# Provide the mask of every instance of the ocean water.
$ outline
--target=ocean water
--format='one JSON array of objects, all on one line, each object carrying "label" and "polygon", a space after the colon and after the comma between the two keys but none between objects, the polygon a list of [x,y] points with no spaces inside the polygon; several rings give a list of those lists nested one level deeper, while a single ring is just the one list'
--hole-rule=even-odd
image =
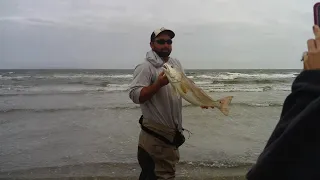
[{"label": "ocean water", "polygon": [[[76,70],[0,70],[0,172],[41,167],[53,167],[94,163],[136,163],[137,140],[140,128],[138,122],[140,115],[139,105],[132,103],[128,96],[127,88],[132,78],[132,70]],[[231,95],[235,96],[230,107],[230,116],[225,116],[216,109],[203,109],[192,106],[187,102],[183,100],[183,126],[193,134],[185,133],[187,139],[185,144],[180,148],[181,162],[197,166],[228,167],[254,163],[279,119],[283,102],[290,91],[293,80],[299,74],[300,70],[186,70],[187,76],[216,99]]]}]

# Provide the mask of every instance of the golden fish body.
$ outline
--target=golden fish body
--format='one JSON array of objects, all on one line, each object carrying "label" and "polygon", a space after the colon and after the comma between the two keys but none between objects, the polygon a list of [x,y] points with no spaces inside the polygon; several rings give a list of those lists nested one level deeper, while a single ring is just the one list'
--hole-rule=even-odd
[{"label": "golden fish body", "polygon": [[229,104],[230,104],[233,97],[234,96],[229,96],[222,98],[218,100],[214,100],[205,92],[200,88],[190,79],[182,72],[170,65],[166,63],[163,65],[164,71],[164,73],[167,77],[175,93],[190,103],[197,106],[201,106],[214,107],[218,108],[223,114],[227,116],[229,113]]}]

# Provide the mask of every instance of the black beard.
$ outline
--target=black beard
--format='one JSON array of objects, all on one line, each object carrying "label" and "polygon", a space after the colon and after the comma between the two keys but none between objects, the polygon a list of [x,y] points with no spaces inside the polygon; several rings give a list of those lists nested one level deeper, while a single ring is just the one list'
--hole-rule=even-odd
[{"label": "black beard", "polygon": [[168,56],[172,53],[169,51],[167,52],[155,51],[159,57],[163,58],[170,57]]}]

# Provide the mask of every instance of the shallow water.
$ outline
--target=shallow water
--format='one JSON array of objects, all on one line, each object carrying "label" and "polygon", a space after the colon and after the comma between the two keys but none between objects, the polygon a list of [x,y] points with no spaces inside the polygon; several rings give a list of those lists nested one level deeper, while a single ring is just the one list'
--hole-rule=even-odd
[{"label": "shallow water", "polygon": [[[97,164],[102,163],[136,163],[137,140],[139,132],[138,118],[141,116],[139,106],[131,102],[126,91],[122,89],[117,91],[94,91],[86,89],[86,91],[72,91],[58,88],[52,89],[34,80],[27,79],[11,80],[15,85],[8,84],[8,72],[3,79],[2,92],[0,98],[0,172],[41,167],[57,167],[61,166],[93,163]],[[254,162],[264,146],[279,118],[283,101],[289,93],[290,85],[282,89],[269,89],[252,91],[252,86],[268,86],[263,83],[258,83],[254,80],[249,87],[242,83],[232,83],[233,88],[241,90],[227,92],[228,88],[224,87],[226,92],[222,91],[208,93],[215,98],[219,98],[230,95],[234,96],[230,110],[230,116],[225,116],[216,109],[203,110],[197,107],[193,107],[184,101],[183,116],[183,127],[192,132],[191,136],[181,148],[181,162],[190,163],[198,166],[203,165],[209,167],[229,167]],[[267,77],[282,77],[280,84],[277,80],[271,87],[284,86],[283,81],[291,82],[293,78],[288,78],[293,74],[280,76],[278,71]],[[258,75],[231,74],[226,80],[232,79],[238,81],[237,77],[253,78]],[[129,76],[123,73],[108,81],[115,83],[116,79],[123,78],[120,82],[127,83]],[[67,82],[76,81],[73,76],[63,76],[64,80],[60,84]],[[244,91],[236,87],[245,87],[251,91]],[[190,73],[189,76],[197,76],[199,82],[200,75]],[[71,88],[78,88],[80,84],[77,84]],[[4,88],[12,87],[4,93]],[[99,79],[94,83],[100,86]],[[33,76],[45,76],[34,73]],[[24,87],[17,92],[17,87]],[[38,94],[34,89],[41,89]],[[209,79],[202,79],[203,83]],[[208,84],[202,86],[209,88]],[[186,131],[185,136],[189,137]],[[270,80],[265,82],[270,84]]]}]

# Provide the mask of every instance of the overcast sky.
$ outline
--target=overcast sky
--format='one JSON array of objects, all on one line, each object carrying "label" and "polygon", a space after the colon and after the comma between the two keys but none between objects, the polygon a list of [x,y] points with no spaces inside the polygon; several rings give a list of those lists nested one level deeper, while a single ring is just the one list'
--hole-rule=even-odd
[{"label": "overcast sky", "polygon": [[225,68],[302,68],[300,60],[302,53],[306,48],[306,40],[313,37],[312,31],[313,19],[312,8],[316,1],[310,0],[161,0],[58,0],[0,0],[0,69],[8,68],[132,68],[143,60],[149,48],[149,40],[151,32],[156,28],[162,27],[171,28],[176,34],[174,40],[172,56],[178,58],[186,69],[191,68],[204,68],[208,69]]}]

